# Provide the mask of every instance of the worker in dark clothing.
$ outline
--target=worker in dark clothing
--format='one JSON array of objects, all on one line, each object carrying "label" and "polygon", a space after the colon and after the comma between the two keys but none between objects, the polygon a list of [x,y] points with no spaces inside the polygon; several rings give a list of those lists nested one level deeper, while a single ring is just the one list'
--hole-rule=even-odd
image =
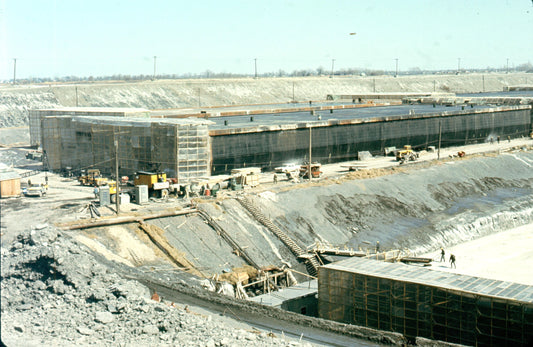
[{"label": "worker in dark clothing", "polygon": [[456,268],[456,260],[455,255],[451,254],[450,257],[449,262],[450,260],[450,267]]},{"label": "worker in dark clothing", "polygon": [[511,140],[511,137],[509,136],[507,136],[508,141],[510,144]]},{"label": "worker in dark clothing", "polygon": [[500,144],[500,136],[497,136],[497,143]]},{"label": "worker in dark clothing", "polygon": [[376,253],[379,253],[380,251],[380,244],[378,240],[376,243]]},{"label": "worker in dark clothing", "polygon": [[276,184],[277,184],[278,180],[278,178],[276,174],[274,174],[273,179],[273,183]]},{"label": "worker in dark clothing", "polygon": [[441,255],[440,262],[445,262],[445,251],[441,246]]}]

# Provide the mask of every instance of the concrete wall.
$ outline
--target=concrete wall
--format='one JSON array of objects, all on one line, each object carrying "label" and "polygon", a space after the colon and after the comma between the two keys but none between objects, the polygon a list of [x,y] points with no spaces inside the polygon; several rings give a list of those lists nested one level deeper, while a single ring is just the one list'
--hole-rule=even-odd
[{"label": "concrete wall", "polygon": [[305,123],[267,128],[263,127],[249,129],[215,130],[210,132],[212,139],[212,174],[228,173],[232,168],[246,166],[258,166],[268,170],[292,161],[299,162],[307,161],[309,150],[309,127],[312,126],[312,160],[324,164],[357,159],[358,151],[369,151],[375,154],[383,154],[385,147],[402,147],[406,144],[410,144],[417,150],[425,149],[429,146],[438,146],[440,128],[441,136],[441,147],[486,142],[490,136],[498,136],[502,139],[526,136],[531,132],[531,106],[510,106],[489,109],[467,109],[463,111],[447,112],[440,114],[411,115],[387,118],[358,119],[352,120]]}]

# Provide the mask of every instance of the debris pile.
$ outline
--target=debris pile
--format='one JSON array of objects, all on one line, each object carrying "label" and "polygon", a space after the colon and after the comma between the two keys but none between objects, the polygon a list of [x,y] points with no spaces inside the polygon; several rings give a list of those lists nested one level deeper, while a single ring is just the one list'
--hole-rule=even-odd
[{"label": "debris pile", "polygon": [[2,341],[7,345],[111,345],[118,344],[210,346],[241,345],[247,344],[260,345],[295,345],[263,332],[246,330],[225,325],[220,317],[195,313],[186,306],[154,300],[148,288],[136,281],[124,279],[104,263],[98,261],[89,251],[55,228],[48,226],[42,229],[23,232],[10,246],[1,249],[1,291]]}]

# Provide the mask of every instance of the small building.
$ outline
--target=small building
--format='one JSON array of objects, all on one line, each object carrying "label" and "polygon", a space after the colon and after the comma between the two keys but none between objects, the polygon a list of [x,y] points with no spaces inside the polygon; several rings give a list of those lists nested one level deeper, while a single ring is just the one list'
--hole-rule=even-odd
[{"label": "small building", "polygon": [[257,296],[250,299],[250,300],[263,305],[275,307],[288,311],[310,316],[318,316],[317,306],[318,306],[317,296],[318,286],[317,280],[311,280],[311,281],[299,283],[298,285],[285,288],[281,290]]},{"label": "small building", "polygon": [[21,178],[19,174],[8,167],[4,164],[0,164],[0,198],[17,197],[21,195]]}]

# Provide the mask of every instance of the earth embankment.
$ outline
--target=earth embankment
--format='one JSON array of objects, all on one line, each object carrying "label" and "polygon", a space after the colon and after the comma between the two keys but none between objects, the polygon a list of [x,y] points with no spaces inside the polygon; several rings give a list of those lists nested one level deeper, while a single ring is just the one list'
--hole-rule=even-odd
[{"label": "earth embankment", "polygon": [[10,127],[28,124],[28,110],[33,109],[60,107],[135,107],[151,109],[160,109],[270,103],[281,103],[294,101],[325,100],[327,94],[350,94],[366,92],[399,92],[403,91],[416,92],[444,92],[471,93],[495,91],[502,91],[505,86],[527,83],[531,76],[525,73],[512,74],[485,74],[401,76],[397,78],[389,76],[358,76],[340,77],[262,78],[175,80],[164,80],[133,82],[118,82],[71,84],[46,84],[13,86],[5,85],[0,87],[0,127]]},{"label": "earth embankment", "polygon": [[267,212],[270,218],[300,244],[309,245],[317,241],[325,241],[337,246],[346,246],[353,249],[372,247],[380,240],[381,249],[395,249],[408,250],[412,253],[419,254],[454,245],[480,237],[533,222],[533,152],[517,152],[493,156],[485,156],[464,160],[453,160],[426,167],[413,166],[398,173],[369,179],[346,180],[339,184],[314,184],[305,189],[293,189],[273,195],[257,195],[254,202]]}]

